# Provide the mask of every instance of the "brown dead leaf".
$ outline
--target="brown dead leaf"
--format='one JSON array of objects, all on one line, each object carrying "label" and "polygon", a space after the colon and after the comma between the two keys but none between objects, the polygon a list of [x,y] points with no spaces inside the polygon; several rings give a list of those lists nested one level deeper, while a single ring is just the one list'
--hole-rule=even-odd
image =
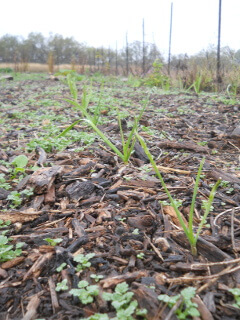
[{"label": "brown dead leaf", "polygon": [[[173,207],[171,206],[163,206],[163,210],[164,214],[165,214],[171,217],[171,219],[175,225],[179,226],[180,228],[181,226],[181,225],[178,218],[176,213]],[[186,226],[188,226],[188,223],[184,216],[181,214],[183,220]]]}]

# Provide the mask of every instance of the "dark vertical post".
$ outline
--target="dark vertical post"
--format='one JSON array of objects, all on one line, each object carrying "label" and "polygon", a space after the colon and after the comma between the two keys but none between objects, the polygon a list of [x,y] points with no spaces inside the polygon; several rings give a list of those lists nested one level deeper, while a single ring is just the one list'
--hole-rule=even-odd
[{"label": "dark vertical post", "polygon": [[219,0],[219,6],[218,23],[218,38],[217,55],[217,79],[218,85],[222,82],[220,69],[221,67],[220,49],[221,47],[221,18],[222,4],[222,0]]},{"label": "dark vertical post", "polygon": [[173,3],[171,3],[171,7],[170,20],[170,26],[169,41],[169,45],[168,60],[168,75],[170,75],[170,71],[171,55],[171,48],[172,32],[172,25],[173,9]]},{"label": "dark vertical post", "polygon": [[127,77],[129,73],[129,58],[128,43],[128,35],[126,32],[126,67]]},{"label": "dark vertical post", "polygon": [[145,35],[144,24],[144,20],[143,18],[142,29],[143,40],[142,47],[142,52],[143,56],[142,61],[142,72],[144,76],[145,72]]}]

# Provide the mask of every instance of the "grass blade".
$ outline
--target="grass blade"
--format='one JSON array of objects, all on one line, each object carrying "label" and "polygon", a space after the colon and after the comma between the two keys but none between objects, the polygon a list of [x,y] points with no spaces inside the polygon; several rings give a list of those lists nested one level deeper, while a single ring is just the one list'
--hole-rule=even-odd
[{"label": "grass blade", "polygon": [[205,160],[205,158],[203,158],[200,164],[198,171],[194,188],[194,192],[193,193],[191,205],[189,215],[189,227],[190,233],[192,229],[193,231],[193,221],[194,211],[196,199],[200,178],[200,177]]},{"label": "grass blade", "polygon": [[117,148],[105,135],[90,119],[84,119],[94,130],[101,138],[115,153],[124,161],[124,156]]},{"label": "grass blade", "polygon": [[195,245],[197,241],[200,233],[208,215],[211,209],[211,206],[213,201],[218,187],[222,180],[221,179],[216,182],[216,183],[213,187],[210,193],[209,197],[204,214],[202,218],[196,234],[195,237]]},{"label": "grass blade", "polygon": [[83,120],[81,119],[80,119],[76,121],[69,126],[62,132],[55,138],[59,138],[64,136],[77,124],[81,121]]},{"label": "grass blade", "polygon": [[151,164],[152,165],[155,172],[161,183],[163,188],[167,195],[171,203],[171,204],[175,211],[182,228],[183,228],[184,232],[189,240],[190,244],[191,243],[193,239],[190,237],[189,239],[189,231],[186,225],[185,224],[180,212],[177,207],[174,200],[171,195],[167,188],[167,187],[163,179],[151,154],[143,138],[137,133],[135,133],[141,145],[149,159]]}]

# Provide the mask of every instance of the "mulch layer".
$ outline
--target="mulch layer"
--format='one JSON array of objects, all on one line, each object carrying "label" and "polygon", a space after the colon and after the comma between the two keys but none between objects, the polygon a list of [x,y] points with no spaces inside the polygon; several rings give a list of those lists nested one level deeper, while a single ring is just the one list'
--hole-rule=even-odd
[{"label": "mulch layer", "polygon": [[[0,139],[0,172],[4,174],[11,186],[9,190],[0,188],[0,219],[4,221],[10,220],[13,224],[0,230],[8,230],[6,235],[12,238],[11,244],[24,242],[21,255],[11,260],[0,263],[0,319],[70,319],[81,319],[89,317],[95,313],[107,313],[110,319],[115,318],[114,308],[102,298],[102,292],[113,292],[117,284],[127,282],[140,308],[147,308],[146,319],[178,319],[171,309],[156,298],[161,294],[176,295],[185,287],[196,287],[195,299],[201,316],[193,319],[240,319],[240,309],[233,306],[234,298],[228,289],[240,287],[240,141],[239,124],[240,104],[227,104],[228,98],[221,100],[211,94],[177,93],[166,94],[146,88],[133,88],[126,82],[106,81],[102,90],[112,98],[102,106],[101,116],[109,120],[98,124],[102,131],[119,147],[121,140],[116,116],[111,111],[110,104],[118,105],[119,110],[130,113],[122,123],[125,134],[131,129],[131,123],[141,106],[141,101],[150,93],[148,106],[140,122],[139,134],[144,138],[173,197],[180,202],[179,210],[187,222],[197,172],[201,159],[206,158],[200,182],[195,210],[194,227],[198,227],[203,213],[202,200],[208,200],[212,185],[220,178],[226,182],[219,187],[213,203],[213,209],[209,215],[197,245],[198,255],[193,256],[175,213],[141,146],[137,142],[129,164],[124,164],[97,136],[91,145],[79,151],[75,149],[85,145],[80,141],[76,141],[61,151],[53,148],[50,152],[39,146],[28,153],[26,146],[31,140],[39,137],[46,130],[45,126],[53,124],[64,129],[81,116],[64,99],[70,97],[68,87],[63,83],[45,79],[8,82],[0,88],[0,110],[1,116]],[[68,292],[76,287],[80,280],[86,280],[91,284],[97,283],[89,276],[93,274],[104,276],[97,284],[100,292],[93,302],[85,305]],[[27,155],[29,161],[23,178],[20,182],[10,178],[8,163],[21,154]],[[30,198],[23,198],[21,205],[14,207],[8,197],[13,190],[19,192],[32,187],[33,193]],[[77,273],[74,258],[79,253],[85,254],[94,253],[90,266]],[[92,132],[85,123],[80,123],[72,130],[78,132]],[[55,291],[57,283],[67,279],[68,291]],[[46,242],[46,238],[61,238],[62,242],[53,247]],[[96,80],[92,80],[92,90],[99,94],[102,85]],[[47,106],[46,91],[54,93],[50,96],[57,104]],[[36,125],[32,117],[29,112],[38,112],[40,121]],[[56,119],[48,120],[48,113],[56,113]],[[65,117],[65,124],[60,123],[58,115]],[[61,272],[56,270],[63,263],[67,264]],[[80,94],[84,84],[79,82],[78,86]]]}]

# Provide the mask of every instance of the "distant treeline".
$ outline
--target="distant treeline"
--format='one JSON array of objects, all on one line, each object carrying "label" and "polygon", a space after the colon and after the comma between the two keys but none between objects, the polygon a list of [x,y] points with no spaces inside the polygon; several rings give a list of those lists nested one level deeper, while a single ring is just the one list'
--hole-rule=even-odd
[{"label": "distant treeline", "polygon": [[[52,65],[56,66],[66,64],[83,66],[92,70],[96,70],[103,71],[110,74],[133,74],[137,75],[146,74],[152,67],[153,62],[157,60],[163,64],[163,73],[164,71],[164,59],[160,51],[154,43],[135,41],[131,43],[126,42],[125,48],[118,49],[99,47],[97,48],[88,46],[84,43],[80,43],[71,37],[64,37],[58,34],[50,34],[49,37],[45,37],[40,33],[30,33],[26,39],[22,37],[13,35],[5,35],[0,38],[0,63],[14,63],[16,67],[20,64],[25,65],[29,63],[36,63]],[[196,55],[190,56],[183,54],[171,57],[171,75],[178,77],[179,75],[184,82],[186,77],[193,81],[196,73],[204,68],[213,80],[215,78],[216,66],[216,48],[210,45],[207,50],[203,50]],[[227,73],[240,65],[240,50],[235,51],[225,46],[221,51],[221,69],[223,75]]]},{"label": "distant treeline", "polygon": [[141,68],[144,53],[144,62],[146,65],[146,70],[150,68],[153,62],[157,59],[161,61],[163,60],[162,56],[155,44],[147,43],[144,44],[144,50],[143,50],[141,41],[136,41],[132,43],[126,43],[126,47],[118,50],[116,49],[100,47],[98,48],[88,46],[83,43],[80,43],[71,37],[64,37],[58,34],[52,35],[46,38],[40,33],[30,33],[26,39],[22,37],[7,34],[0,38],[0,62],[5,63],[47,63],[50,56],[54,58],[54,64],[58,65],[63,64],[72,64],[93,66],[101,68],[104,66],[111,68],[125,68],[127,63],[129,67]]}]

